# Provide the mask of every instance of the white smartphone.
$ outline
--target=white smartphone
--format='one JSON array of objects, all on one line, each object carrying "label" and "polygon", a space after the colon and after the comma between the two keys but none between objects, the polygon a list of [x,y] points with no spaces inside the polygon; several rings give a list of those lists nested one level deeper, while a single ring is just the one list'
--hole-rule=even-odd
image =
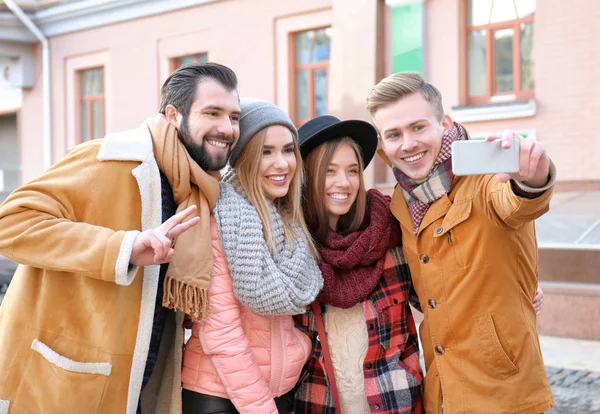
[{"label": "white smartphone", "polygon": [[519,156],[520,144],[519,140],[514,138],[511,147],[507,149],[501,148],[501,140],[491,141],[478,140],[456,141],[452,143],[452,170],[455,176],[481,175],[503,173],[517,173],[519,170]]}]

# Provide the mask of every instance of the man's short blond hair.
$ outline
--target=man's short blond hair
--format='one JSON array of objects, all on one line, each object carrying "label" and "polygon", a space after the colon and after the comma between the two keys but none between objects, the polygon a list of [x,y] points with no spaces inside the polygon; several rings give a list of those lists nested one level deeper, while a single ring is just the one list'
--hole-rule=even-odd
[{"label": "man's short blond hair", "polygon": [[386,77],[373,87],[367,98],[367,108],[372,116],[382,107],[395,102],[400,99],[415,93],[420,93],[426,100],[432,104],[440,121],[444,115],[444,113],[441,94],[438,89],[424,80],[421,75],[415,72],[400,72]]}]

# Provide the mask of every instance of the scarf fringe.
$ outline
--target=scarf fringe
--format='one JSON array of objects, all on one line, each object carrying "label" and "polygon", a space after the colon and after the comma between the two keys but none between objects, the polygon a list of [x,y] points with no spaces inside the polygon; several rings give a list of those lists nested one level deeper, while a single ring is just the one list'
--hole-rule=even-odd
[{"label": "scarf fringe", "polygon": [[164,281],[164,292],[162,305],[167,308],[181,311],[190,316],[193,322],[199,321],[205,318],[208,314],[208,288],[202,288],[191,286],[183,282],[167,276]]}]

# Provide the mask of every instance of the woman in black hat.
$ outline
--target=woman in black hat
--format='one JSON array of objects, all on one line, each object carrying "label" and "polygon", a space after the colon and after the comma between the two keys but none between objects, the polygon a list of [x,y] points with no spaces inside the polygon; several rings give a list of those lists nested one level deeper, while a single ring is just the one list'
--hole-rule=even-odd
[{"label": "woman in black hat", "polygon": [[308,313],[296,318],[313,339],[313,352],[297,385],[295,413],[397,413],[401,412],[422,413],[422,375],[419,363],[418,339],[414,320],[408,302],[412,287],[409,270],[402,251],[399,225],[389,210],[390,199],[376,190],[365,191],[363,171],[375,154],[377,143],[377,131],[368,123],[356,120],[342,121],[332,116],[322,116],[305,123],[299,130],[299,142],[307,173],[303,207],[307,224],[317,244],[321,258],[319,263],[324,279],[324,288]]}]

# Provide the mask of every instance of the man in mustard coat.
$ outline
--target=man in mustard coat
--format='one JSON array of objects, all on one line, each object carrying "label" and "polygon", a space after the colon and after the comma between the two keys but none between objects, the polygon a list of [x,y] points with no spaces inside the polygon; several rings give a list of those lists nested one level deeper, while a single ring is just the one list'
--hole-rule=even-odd
[{"label": "man in mustard coat", "polygon": [[520,169],[518,174],[455,177],[451,168],[451,143],[469,138],[466,130],[444,113],[440,92],[416,73],[397,73],[383,80],[373,88],[367,99],[367,107],[379,132],[379,141],[385,160],[392,166],[397,182],[390,208],[401,224],[403,245],[424,316],[420,331],[426,367],[424,387],[426,413],[468,413],[475,414],[526,413],[539,414],[551,408],[554,402],[545,371],[536,328],[536,313],[532,303],[538,282],[538,257],[534,221],[548,210],[555,177],[555,169],[543,146],[532,137],[525,139],[507,131],[502,137],[490,136],[487,140],[501,140],[502,147],[509,148],[515,136],[520,142]]},{"label": "man in mustard coat", "polygon": [[240,110],[236,76],[229,68],[216,64],[191,64],[176,70],[163,85],[160,113],[134,130],[117,133],[76,146],[67,156],[36,179],[16,190],[0,207],[0,254],[20,263],[0,308],[0,413],[68,413],[181,413],[180,382],[183,312],[200,319],[206,312],[206,295],[212,269],[210,213],[219,195],[218,173],[238,139]]}]

